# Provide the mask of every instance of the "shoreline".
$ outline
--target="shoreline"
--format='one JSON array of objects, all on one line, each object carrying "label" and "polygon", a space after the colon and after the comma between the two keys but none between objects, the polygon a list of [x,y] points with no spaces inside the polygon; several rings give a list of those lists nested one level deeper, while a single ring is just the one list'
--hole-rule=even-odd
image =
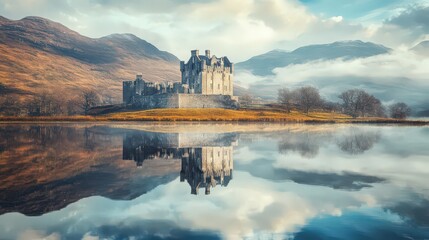
[{"label": "shoreline", "polygon": [[70,122],[74,123],[79,122],[162,122],[167,123],[190,122],[196,123],[201,122],[207,123],[211,122],[246,123],[292,123],[315,124],[386,124],[409,125],[429,125],[429,121],[385,118],[353,118],[345,114],[326,112],[311,112],[307,114],[295,111],[288,113],[284,111],[272,110],[241,110],[219,109],[154,109],[138,111],[120,112],[94,116],[51,116],[29,117],[0,117],[0,123],[18,123],[51,122]]}]

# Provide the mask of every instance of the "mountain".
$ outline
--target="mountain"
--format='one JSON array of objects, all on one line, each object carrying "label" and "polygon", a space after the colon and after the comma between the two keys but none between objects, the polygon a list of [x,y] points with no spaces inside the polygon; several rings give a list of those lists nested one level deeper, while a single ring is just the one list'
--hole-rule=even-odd
[{"label": "mountain", "polygon": [[427,41],[423,41],[421,42],[411,49],[414,52],[420,55],[427,56],[429,56],[429,40]]},{"label": "mountain", "polygon": [[[0,127],[0,149],[1,163],[0,174],[2,181],[0,188],[0,215],[11,212],[17,212],[31,216],[36,216],[61,209],[81,199],[93,196],[101,196],[116,200],[130,200],[138,197],[161,185],[166,184],[178,178],[181,168],[181,159],[146,159],[141,169],[136,167],[136,162],[128,160],[123,160],[124,135],[128,130],[119,128],[110,128],[84,124],[79,126],[63,125],[38,126],[34,125],[19,126],[5,125]],[[28,144],[30,140],[33,144]]]},{"label": "mountain", "polygon": [[133,80],[136,74],[142,73],[145,80],[156,82],[180,80],[179,59],[170,53],[160,50],[153,45],[131,34],[115,34],[100,38],[91,38],[83,36],[58,23],[39,17],[28,17],[15,21],[0,17],[0,51],[1,55],[0,62],[0,93],[31,94],[39,94],[45,91],[60,92],[65,97],[73,96],[86,89],[92,89],[118,101],[122,98],[122,80]]},{"label": "mountain", "polygon": [[316,60],[327,60],[340,58],[349,59],[361,58],[388,53],[391,49],[383,46],[368,42],[356,41],[345,41],[341,42],[335,42],[330,44],[312,45],[301,47],[291,52],[280,50],[274,50],[261,55],[255,56],[246,61],[235,64],[237,71],[244,70],[251,71],[253,74],[263,76],[272,74],[272,70],[279,67],[284,67],[293,64],[300,64]]}]

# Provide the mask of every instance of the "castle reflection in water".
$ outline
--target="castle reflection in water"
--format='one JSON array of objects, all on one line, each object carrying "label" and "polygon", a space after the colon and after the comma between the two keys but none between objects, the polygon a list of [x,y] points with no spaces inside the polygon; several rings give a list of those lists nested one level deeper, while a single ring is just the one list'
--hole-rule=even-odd
[{"label": "castle reflection in water", "polygon": [[206,195],[210,194],[210,189],[216,185],[227,186],[232,179],[233,163],[233,148],[237,143],[237,134],[233,133],[217,134],[185,133],[163,133],[141,132],[133,132],[125,134],[123,142],[123,159],[136,161],[137,167],[142,167],[146,159],[154,159],[162,161],[164,159],[176,159],[181,161],[180,182],[187,181],[191,187],[191,194],[199,194],[199,189],[203,188]]}]

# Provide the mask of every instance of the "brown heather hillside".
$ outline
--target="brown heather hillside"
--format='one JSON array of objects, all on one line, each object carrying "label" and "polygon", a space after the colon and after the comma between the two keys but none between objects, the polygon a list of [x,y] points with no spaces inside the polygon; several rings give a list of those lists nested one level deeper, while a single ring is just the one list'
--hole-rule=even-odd
[{"label": "brown heather hillside", "polygon": [[[177,159],[151,159],[145,160],[142,168],[137,168],[134,161],[122,159],[123,149],[123,130],[118,129],[118,134],[105,134],[102,129],[93,124],[63,125],[12,125],[0,125],[0,143],[0,174],[2,181],[0,188],[0,215],[9,212],[20,212],[27,215],[40,215],[52,211],[61,209],[69,204],[90,196],[101,196],[113,199],[129,200],[137,197],[151,190],[159,185],[172,181],[179,175],[181,162]],[[64,146],[69,146],[65,151]]]},{"label": "brown heather hillside", "polygon": [[30,94],[36,94],[47,91],[56,92],[66,97],[78,95],[82,90],[97,89],[105,97],[112,97],[116,100],[120,100],[122,80],[133,80],[136,74],[142,73],[145,80],[157,82],[180,80],[179,61],[175,56],[167,52],[161,51],[151,44],[131,34],[115,34],[96,39],[85,37],[73,31],[58,23],[38,17],[29,17],[16,21],[8,20],[0,16],[0,94],[19,94],[24,97]]}]

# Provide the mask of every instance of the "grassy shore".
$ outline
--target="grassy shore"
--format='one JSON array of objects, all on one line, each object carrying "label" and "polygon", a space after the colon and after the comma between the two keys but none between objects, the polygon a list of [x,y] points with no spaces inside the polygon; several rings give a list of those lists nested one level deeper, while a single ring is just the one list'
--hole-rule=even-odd
[{"label": "grassy shore", "polygon": [[419,125],[425,125],[429,122],[421,121],[399,120],[383,118],[359,118],[355,119],[347,115],[337,113],[319,112],[310,112],[308,115],[301,112],[293,111],[289,113],[277,110],[240,110],[218,109],[153,109],[151,110],[120,112],[96,116],[63,116],[41,117],[0,117],[0,121],[5,122],[16,121],[72,121],[76,122],[81,121],[173,121],[232,121],[255,122],[290,122],[313,123],[389,123]]}]

